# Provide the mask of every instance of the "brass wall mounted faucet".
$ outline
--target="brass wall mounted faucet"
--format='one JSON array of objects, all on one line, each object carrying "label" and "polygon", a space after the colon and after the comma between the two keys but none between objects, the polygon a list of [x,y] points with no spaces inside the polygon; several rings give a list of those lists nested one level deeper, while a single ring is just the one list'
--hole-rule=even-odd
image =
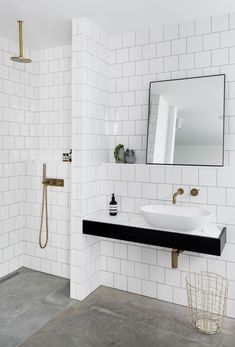
[{"label": "brass wall mounted faucet", "polygon": [[176,199],[178,195],[180,195],[184,194],[184,189],[183,188],[179,188],[173,195],[172,202],[174,204],[176,204]]}]

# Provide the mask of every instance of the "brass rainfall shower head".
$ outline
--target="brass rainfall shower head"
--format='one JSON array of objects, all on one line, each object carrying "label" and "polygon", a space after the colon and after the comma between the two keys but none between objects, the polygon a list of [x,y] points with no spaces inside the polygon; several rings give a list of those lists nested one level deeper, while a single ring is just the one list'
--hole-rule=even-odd
[{"label": "brass rainfall shower head", "polygon": [[18,21],[19,25],[19,56],[11,57],[11,60],[15,62],[24,63],[30,63],[32,62],[31,59],[23,57],[23,37],[22,30],[23,22],[20,20]]}]

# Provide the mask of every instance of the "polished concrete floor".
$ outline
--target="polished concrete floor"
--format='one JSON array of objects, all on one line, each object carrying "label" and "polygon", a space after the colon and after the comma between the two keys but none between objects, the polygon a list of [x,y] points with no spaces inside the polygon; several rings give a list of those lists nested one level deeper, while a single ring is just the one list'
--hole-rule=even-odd
[{"label": "polished concrete floor", "polygon": [[210,336],[201,334],[193,329],[188,314],[188,309],[183,307],[133,294],[103,287],[98,289],[82,302],[73,301],[69,299],[69,281],[57,277],[26,269],[22,269],[18,275],[0,283],[0,347],[104,347],[112,346],[121,347],[216,347],[235,347],[235,320],[226,320],[223,332]]},{"label": "polished concrete floor", "polygon": [[104,347],[112,346],[125,347],[209,347],[235,347],[235,320],[226,320],[224,331],[216,335],[205,335],[198,332],[192,328],[188,314],[188,309],[183,307],[160,301],[104,287],[100,287],[85,300],[82,302],[72,302],[71,305],[58,315],[21,345],[21,347]]},{"label": "polished concrete floor", "polygon": [[14,347],[19,345],[72,303],[69,297],[69,281],[65,279],[49,275],[43,273],[23,268],[16,273],[0,281],[0,347]]}]

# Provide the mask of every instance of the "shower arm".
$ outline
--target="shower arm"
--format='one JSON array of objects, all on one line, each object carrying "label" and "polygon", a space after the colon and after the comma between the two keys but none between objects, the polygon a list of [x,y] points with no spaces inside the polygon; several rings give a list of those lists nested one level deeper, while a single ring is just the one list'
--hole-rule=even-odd
[{"label": "shower arm", "polygon": [[20,57],[23,57],[23,32],[22,23],[24,23],[20,20],[18,21],[19,25],[19,53]]},{"label": "shower arm", "polygon": [[18,20],[19,42],[19,56],[14,56],[10,58],[13,61],[19,63],[30,63],[32,62],[31,59],[27,58],[26,59],[23,55],[23,22],[22,20]]}]

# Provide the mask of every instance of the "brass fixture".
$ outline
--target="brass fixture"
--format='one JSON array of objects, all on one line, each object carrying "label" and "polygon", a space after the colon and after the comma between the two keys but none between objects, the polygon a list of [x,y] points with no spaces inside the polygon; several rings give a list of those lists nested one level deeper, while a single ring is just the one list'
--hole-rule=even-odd
[{"label": "brass fixture", "polygon": [[197,196],[199,193],[200,189],[195,188],[191,189],[191,193],[190,191],[191,195],[192,196]]},{"label": "brass fixture", "polygon": [[59,179],[55,178],[57,179],[51,178],[45,178],[42,183],[43,185],[50,186],[64,187],[64,179]]},{"label": "brass fixture", "polygon": [[[42,203],[41,218],[40,229],[39,238],[39,242],[40,248],[44,249],[47,245],[48,241],[48,212],[47,193],[47,185],[45,184],[43,184],[43,192]],[[46,223],[46,239],[44,244],[43,246],[42,239],[42,229],[43,225],[44,207],[44,203],[45,205]],[[43,164],[43,182],[45,181],[46,177],[46,164]]]},{"label": "brass fixture", "polygon": [[[43,167],[43,182],[42,180],[43,188],[42,206],[41,215],[41,219],[39,237],[39,244],[42,249],[43,249],[47,246],[49,233],[48,222],[48,208],[47,191],[47,187],[49,186],[64,187],[64,179],[62,179],[46,178],[46,165],[44,162]],[[44,245],[42,242],[42,233],[43,221],[44,211],[44,207],[45,205],[46,225],[46,239]]]},{"label": "brass fixture", "polygon": [[178,260],[179,254],[183,252],[182,250],[176,249],[172,249],[171,254],[171,258],[172,268],[178,268]]},{"label": "brass fixture", "polygon": [[178,195],[180,195],[184,194],[184,189],[183,188],[179,188],[177,191],[177,193],[176,191],[173,195],[172,203],[175,204],[176,204],[176,199]]},{"label": "brass fixture", "polygon": [[19,25],[19,56],[17,56],[11,57],[11,60],[15,62],[24,63],[31,63],[32,61],[32,60],[23,56],[23,21],[20,20],[18,21]]}]

